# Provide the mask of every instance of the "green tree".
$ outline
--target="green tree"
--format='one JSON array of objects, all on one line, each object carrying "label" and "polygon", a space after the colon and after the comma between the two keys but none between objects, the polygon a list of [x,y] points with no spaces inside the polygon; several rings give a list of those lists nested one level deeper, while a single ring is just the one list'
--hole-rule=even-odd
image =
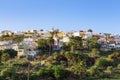
[{"label": "green tree", "polygon": [[1,76],[5,78],[5,79],[12,80],[13,80],[14,77],[16,73],[16,69],[12,67],[10,68],[6,68],[1,71]]},{"label": "green tree", "polygon": [[3,65],[3,64],[0,60],[0,66]]},{"label": "green tree", "polygon": [[91,54],[90,53],[91,57],[95,57],[94,58],[99,56],[99,51],[95,48],[93,48]]},{"label": "green tree", "polygon": [[38,44],[38,48],[42,50],[43,51],[45,51],[47,46],[49,46],[47,44],[47,40],[42,38],[43,39],[39,39],[37,43]]},{"label": "green tree", "polygon": [[87,31],[92,33],[94,31],[91,29],[87,29],[89,30]]},{"label": "green tree", "polygon": [[90,68],[88,71],[90,74],[90,76],[98,76],[100,72],[98,69],[99,68],[95,65],[91,67]]},{"label": "green tree", "polygon": [[79,62],[75,65],[74,65],[72,69],[73,69],[73,70],[76,74],[80,75],[80,80],[83,80],[83,75],[86,71],[86,67],[84,63],[82,62],[84,61],[81,61]]},{"label": "green tree", "polygon": [[104,69],[105,69],[109,66],[114,66],[114,65],[113,61],[104,57],[101,57],[97,59],[95,65],[99,67],[97,68]]},{"label": "green tree", "polygon": [[73,46],[71,46],[71,51],[72,53],[75,52],[75,47]]},{"label": "green tree", "polygon": [[107,72],[110,74],[112,74],[113,70],[114,70],[113,67],[114,66],[108,66],[107,68]]},{"label": "green tree", "polygon": [[16,51],[13,49],[6,49],[2,52],[7,53],[8,53],[10,57],[11,58],[15,58],[17,55],[17,51]]},{"label": "green tree", "polygon": [[70,43],[69,41],[70,46],[74,46],[75,49],[81,49],[83,47],[82,43],[83,45],[82,38],[77,36],[75,37],[71,37],[70,39]]},{"label": "green tree", "polygon": [[70,44],[68,43],[63,43],[62,45],[62,49],[66,51],[69,51],[70,49]]},{"label": "green tree", "polygon": [[95,36],[91,38],[88,40],[88,49],[91,50],[94,48],[98,49],[99,51],[100,47],[100,44],[97,43],[98,37]]},{"label": "green tree", "polygon": [[10,57],[8,53],[3,53],[1,57],[1,60],[5,62],[5,61],[9,60]]},{"label": "green tree", "polygon": [[120,62],[120,53],[116,51],[112,53],[113,54],[108,55],[108,58],[113,60],[117,62]]},{"label": "green tree", "polygon": [[41,29],[40,29],[41,32],[45,30]]},{"label": "green tree", "polygon": [[56,36],[58,32],[59,34],[59,29],[55,29],[53,28],[51,32],[50,30],[50,32],[52,39],[55,34]]},{"label": "green tree", "polygon": [[66,75],[70,74],[67,72],[69,71],[64,70],[63,66],[57,65],[58,66],[53,66],[52,68],[54,71],[54,76],[57,80],[61,80],[66,77]]}]

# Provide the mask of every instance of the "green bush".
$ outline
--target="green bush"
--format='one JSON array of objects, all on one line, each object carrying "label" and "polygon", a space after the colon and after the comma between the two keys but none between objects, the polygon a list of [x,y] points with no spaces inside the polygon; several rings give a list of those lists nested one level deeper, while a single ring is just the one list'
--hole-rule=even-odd
[{"label": "green bush", "polygon": [[3,65],[2,61],[1,63],[0,61],[0,66]]},{"label": "green bush", "polygon": [[15,73],[16,73],[16,69],[12,67],[13,68],[6,68],[2,70],[0,75],[5,78],[9,78],[7,77],[11,78],[14,77]]},{"label": "green bush", "polygon": [[115,69],[111,66],[108,66],[107,69],[107,73],[112,74],[114,70]]},{"label": "green bush", "polygon": [[47,69],[40,69],[38,72],[38,76],[44,76],[45,74],[45,70]]},{"label": "green bush", "polygon": [[110,78],[110,75],[107,73],[102,73],[100,74],[100,78],[103,78],[101,79],[106,78]]},{"label": "green bush", "polygon": [[16,76],[16,79],[19,80],[27,80],[28,76],[28,74],[24,72],[20,73],[19,72]]},{"label": "green bush", "polygon": [[30,80],[37,80],[38,78],[37,74],[31,74],[30,76]]},{"label": "green bush", "polygon": [[70,74],[70,72],[64,69],[62,66],[58,65],[57,66],[53,66],[48,68],[43,68],[38,71],[37,75],[40,77],[50,77],[54,78],[58,80],[59,79],[65,78],[66,76]]},{"label": "green bush", "polygon": [[120,69],[120,64],[119,65],[118,63],[117,68]]},{"label": "green bush", "polygon": [[89,72],[91,76],[93,76],[99,73],[99,71],[97,67],[98,66],[92,66],[91,68],[90,66]]},{"label": "green bush", "polygon": [[114,65],[113,61],[103,57],[102,57],[98,59],[97,59],[96,63],[94,64],[100,68],[105,69],[109,66],[114,66]]},{"label": "green bush", "polygon": [[62,66],[55,66],[53,67],[54,73],[54,77],[57,79],[64,78],[64,76],[65,74]]},{"label": "green bush", "polygon": [[38,71],[38,76],[41,77],[49,76],[53,76],[53,72],[54,72],[52,68],[43,68]]},{"label": "green bush", "polygon": [[29,62],[28,62],[24,60],[18,60],[11,65],[15,66],[24,67],[28,67]]}]

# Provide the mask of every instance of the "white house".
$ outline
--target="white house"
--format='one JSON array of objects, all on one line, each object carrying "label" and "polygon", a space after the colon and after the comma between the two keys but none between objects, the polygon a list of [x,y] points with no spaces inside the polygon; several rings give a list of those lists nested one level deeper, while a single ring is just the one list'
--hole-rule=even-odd
[{"label": "white house", "polygon": [[114,44],[108,44],[107,48],[111,48],[109,49],[115,48],[116,45]]},{"label": "white house", "polygon": [[47,38],[51,36],[50,31],[39,31],[38,34],[39,34],[41,38]]},{"label": "white house", "polygon": [[115,43],[116,41],[116,44],[120,44],[120,35],[115,35],[114,38]]},{"label": "white house", "polygon": [[116,44],[118,45],[115,45],[115,49],[120,49],[120,44]]},{"label": "white house", "polygon": [[94,35],[90,32],[85,32],[85,36],[83,36],[85,40],[86,39],[90,38]]},{"label": "white house", "polygon": [[55,35],[53,37],[54,41],[54,45],[59,45],[59,37]]},{"label": "white house", "polygon": [[0,41],[0,50],[11,49],[12,49],[12,41]]},{"label": "white house", "polygon": [[80,32],[78,31],[75,32],[74,31],[72,35],[75,36],[81,37]]},{"label": "white house", "polygon": [[36,42],[31,38],[26,38],[22,41],[24,42],[20,45],[19,44],[18,57],[22,56],[26,56],[27,57],[28,56],[32,58],[33,58],[37,55],[38,51],[36,50],[37,46]]},{"label": "white house", "polygon": [[63,39],[62,37],[61,42],[63,42],[68,43],[70,40],[68,36],[63,36]]},{"label": "white house", "polygon": [[106,38],[101,38],[97,40],[97,43],[101,43],[99,44],[104,43],[106,42]]},{"label": "white house", "polygon": [[29,30],[25,32],[33,33],[36,33],[38,31],[36,30]]},{"label": "white house", "polygon": [[11,45],[11,48],[17,51],[19,50],[19,45],[16,43],[15,43]]},{"label": "white house", "polygon": [[24,35],[24,33],[22,32],[15,32],[14,35],[16,36],[20,35]]}]

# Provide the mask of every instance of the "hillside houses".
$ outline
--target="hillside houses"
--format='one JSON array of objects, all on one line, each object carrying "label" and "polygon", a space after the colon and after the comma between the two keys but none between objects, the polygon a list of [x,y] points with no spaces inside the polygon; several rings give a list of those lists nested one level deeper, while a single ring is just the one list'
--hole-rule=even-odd
[{"label": "hillside houses", "polygon": [[25,38],[22,43],[22,44],[19,45],[18,57],[23,56],[27,57],[28,56],[32,58],[32,59],[36,56],[38,52],[37,49],[37,45],[35,41],[31,38]]},{"label": "hillside houses", "polygon": [[5,30],[1,32],[1,36],[7,36],[5,35],[11,36],[15,33],[14,32],[7,30]]},{"label": "hillside houses", "polygon": [[105,35],[104,35],[100,36],[100,37],[98,41],[99,44],[100,42],[101,46],[101,50],[105,50],[105,51],[113,49],[118,49],[116,50],[120,49],[120,36],[118,35],[109,35],[109,37]]},{"label": "hillside houses", "polygon": [[1,41],[0,44],[0,50],[11,49],[12,49],[12,41]]},{"label": "hillside houses", "polygon": [[114,38],[114,40],[116,44],[120,44],[120,35],[115,35]]},{"label": "hillside houses", "polygon": [[[39,39],[43,38],[47,39],[52,36],[51,30],[47,31],[48,30],[30,30],[23,32],[15,32],[9,31],[5,30],[7,31],[2,31],[0,34],[0,36],[6,35],[13,36],[22,36],[20,35],[24,36],[24,37],[23,41],[19,43],[12,41],[8,40],[0,41],[0,50],[11,49],[15,49],[13,50],[18,51],[18,56],[26,56],[24,55],[37,56],[35,55],[39,52],[35,49],[37,48],[37,43],[36,43]],[[90,32],[82,30],[76,31],[67,32],[56,30],[59,32],[56,32],[53,36],[54,41],[53,50],[57,50],[61,49],[63,43],[68,43],[70,41],[70,37],[74,36],[75,37],[77,36],[82,38],[84,48],[85,47],[87,47],[87,43],[88,39],[92,38],[93,36],[97,36],[98,38],[97,43],[101,44],[101,50],[107,50],[116,49],[120,49],[120,35],[116,34],[118,35],[113,35],[105,33],[98,33]]]}]

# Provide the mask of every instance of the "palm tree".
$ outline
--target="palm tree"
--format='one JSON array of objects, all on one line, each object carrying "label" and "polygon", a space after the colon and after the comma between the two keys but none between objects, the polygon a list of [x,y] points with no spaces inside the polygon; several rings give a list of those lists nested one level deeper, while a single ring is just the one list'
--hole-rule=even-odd
[{"label": "palm tree", "polygon": [[56,36],[59,31],[59,29],[55,29],[53,28],[51,32],[50,30],[50,32],[52,39],[55,34]]},{"label": "palm tree", "polygon": [[41,32],[45,30],[41,29],[40,29]]},{"label": "palm tree", "polygon": [[51,37],[49,37],[47,41],[47,43],[49,47],[49,56],[51,54],[53,49],[52,48],[52,47],[54,43],[54,39]]},{"label": "palm tree", "polygon": [[94,31],[91,29],[87,29],[89,30],[87,31],[92,33]]}]

